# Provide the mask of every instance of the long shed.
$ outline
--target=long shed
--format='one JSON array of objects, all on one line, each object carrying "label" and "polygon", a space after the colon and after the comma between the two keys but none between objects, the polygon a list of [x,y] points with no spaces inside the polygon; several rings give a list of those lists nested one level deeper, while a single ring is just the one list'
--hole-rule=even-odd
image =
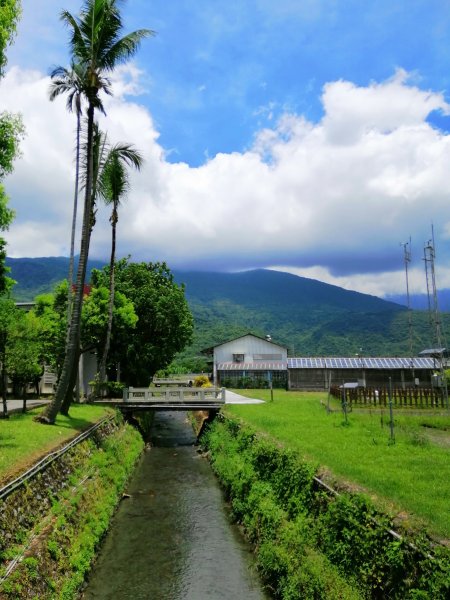
[{"label": "long shed", "polygon": [[288,385],[290,390],[325,390],[330,385],[340,385],[344,382],[354,382],[365,387],[378,387],[387,386],[390,378],[394,387],[431,387],[433,374],[437,367],[435,359],[427,357],[379,357],[358,357],[310,357],[288,358]]}]

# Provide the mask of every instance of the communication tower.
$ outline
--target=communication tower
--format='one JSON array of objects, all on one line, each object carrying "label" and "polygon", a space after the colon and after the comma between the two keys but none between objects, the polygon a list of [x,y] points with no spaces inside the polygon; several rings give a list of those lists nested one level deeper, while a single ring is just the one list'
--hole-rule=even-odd
[{"label": "communication tower", "polygon": [[430,322],[433,328],[434,334],[434,340],[436,344],[436,348],[439,353],[439,359],[441,380],[443,388],[444,398],[446,407],[448,408],[448,392],[445,374],[444,353],[445,347],[445,343],[441,317],[438,304],[435,270],[435,262],[436,254],[435,250],[434,231],[432,226],[432,239],[427,242],[424,247],[424,256],[426,279]]}]

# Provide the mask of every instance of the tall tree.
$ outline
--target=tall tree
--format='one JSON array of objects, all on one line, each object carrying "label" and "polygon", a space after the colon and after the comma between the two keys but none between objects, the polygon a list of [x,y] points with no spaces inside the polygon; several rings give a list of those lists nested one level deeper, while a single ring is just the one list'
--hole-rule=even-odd
[{"label": "tall tree", "polygon": [[[20,116],[3,111],[0,115],[0,231],[6,231],[14,216],[14,212],[8,208],[8,198],[1,180],[12,171],[13,160],[19,155],[19,143],[24,131]],[[0,5],[0,78],[4,77],[4,70],[7,63],[6,48],[13,41],[21,11],[21,4],[19,0],[1,0]],[[0,293],[4,293],[8,288],[9,281],[6,275],[7,271],[5,266],[6,252],[6,241],[0,237]]]},{"label": "tall tree", "polygon": [[67,340],[64,364],[54,399],[39,418],[40,421],[53,424],[71,385],[77,365],[83,296],[87,262],[94,214],[92,196],[93,174],[93,139],[95,110],[102,108],[100,92],[111,93],[110,82],[107,76],[117,65],[126,61],[134,55],[143,39],[153,33],[145,28],[122,36],[123,24],[117,0],[86,0],[78,17],[67,11],[62,11],[61,18],[70,31],[70,46],[73,64],[79,64],[86,74],[83,92],[87,102],[86,162],[87,166],[86,170],[81,240],[74,298]]},{"label": "tall tree", "polygon": [[68,94],[66,105],[69,112],[74,112],[76,117],[76,144],[74,193],[69,264],[68,284],[68,300],[67,307],[68,321],[70,318],[73,294],[72,292],[74,265],[75,241],[78,206],[80,159],[81,122],[82,112],[82,101],[86,79],[86,72],[84,67],[78,64],[73,63],[70,70],[60,66],[54,69],[51,74],[52,82],[50,88],[49,98],[52,101],[62,94]]},{"label": "tall tree", "polygon": [[101,391],[106,379],[106,368],[112,332],[114,299],[115,291],[115,268],[116,234],[118,219],[118,211],[121,201],[126,195],[130,186],[128,167],[133,167],[138,170],[142,167],[143,160],[139,152],[129,144],[118,143],[110,149],[100,176],[99,194],[104,200],[106,204],[112,206],[110,221],[112,230],[109,278],[109,297],[107,331],[105,342],[98,368],[98,387],[97,394]]}]

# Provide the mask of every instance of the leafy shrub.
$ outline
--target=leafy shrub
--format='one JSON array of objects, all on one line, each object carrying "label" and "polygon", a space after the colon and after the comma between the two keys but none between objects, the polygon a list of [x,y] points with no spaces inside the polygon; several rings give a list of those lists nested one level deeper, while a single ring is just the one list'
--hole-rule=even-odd
[{"label": "leafy shrub", "polygon": [[123,391],[125,387],[125,384],[121,382],[113,381],[108,381],[107,383],[106,381],[104,388],[106,392],[106,395],[111,398],[121,398],[123,395]]},{"label": "leafy shrub", "polygon": [[212,387],[212,385],[207,375],[199,375],[194,379],[193,386],[199,388]]},{"label": "leafy shrub", "polygon": [[450,551],[443,547],[435,548],[430,558],[430,541],[415,539],[413,546],[406,539],[398,540],[389,533],[391,526],[389,518],[377,511],[370,500],[361,494],[342,494],[337,497],[331,496],[318,489],[314,479],[316,467],[305,462],[296,453],[279,447],[273,442],[260,436],[251,428],[232,419],[214,421],[202,441],[209,450],[213,467],[224,486],[235,517],[244,527],[249,539],[255,546],[258,568],[273,596],[284,600],[329,598],[347,600],[359,598],[389,598],[399,600],[450,599]]}]

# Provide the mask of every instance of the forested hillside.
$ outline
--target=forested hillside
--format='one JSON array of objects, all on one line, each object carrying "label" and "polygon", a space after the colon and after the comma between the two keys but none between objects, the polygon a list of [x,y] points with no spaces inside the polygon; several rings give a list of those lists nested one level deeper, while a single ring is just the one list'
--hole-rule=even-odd
[{"label": "forested hillside", "polygon": [[[55,285],[67,277],[69,268],[69,259],[65,257],[19,258],[13,258],[7,257],[5,265],[11,269],[9,276],[17,282],[13,289],[13,296],[18,301],[32,301],[37,295],[52,291]],[[89,280],[91,270],[94,268],[102,268],[105,262],[95,261],[89,261],[86,281]],[[79,261],[76,257],[76,265]]]},{"label": "forested hillside", "polygon": [[[236,273],[174,272],[176,281],[186,284],[186,296],[195,319],[195,337],[192,345],[184,351],[183,357],[199,356],[200,350],[249,331],[262,335],[270,334],[274,340],[287,346],[291,355],[351,355],[361,352],[366,355],[409,355],[408,312],[405,307],[376,297],[346,290],[335,286],[285,273],[265,270]],[[51,290],[55,283],[66,277],[68,266],[68,258],[41,258],[37,259],[8,259],[12,277],[19,283],[13,289],[16,300],[32,300],[36,294]],[[417,352],[435,344],[427,313],[414,311],[412,315],[413,327],[413,351]],[[450,331],[450,315],[443,315],[444,331]],[[91,261],[89,268],[100,268],[103,263]]]}]

